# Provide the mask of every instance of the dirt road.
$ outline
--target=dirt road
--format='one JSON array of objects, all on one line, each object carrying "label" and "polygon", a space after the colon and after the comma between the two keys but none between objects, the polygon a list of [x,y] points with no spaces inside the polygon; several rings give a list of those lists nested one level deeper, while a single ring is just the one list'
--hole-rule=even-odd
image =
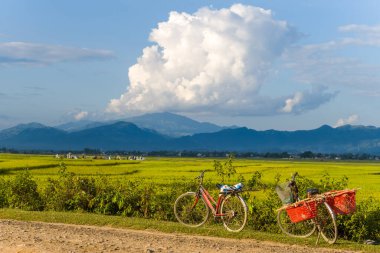
[{"label": "dirt road", "polygon": [[291,245],[247,239],[240,240],[178,234],[170,234],[153,231],[146,231],[126,229],[119,229],[104,227],[85,226],[36,222],[28,222],[9,220],[0,220],[0,253],[78,253],[87,252],[91,253],[110,252],[147,253],[170,252],[175,253],[179,252],[184,253],[212,253],[216,252],[221,253],[269,252],[273,253],[280,252],[296,252],[305,252],[309,253],[318,252],[339,252],[331,249],[311,248],[295,245]]}]

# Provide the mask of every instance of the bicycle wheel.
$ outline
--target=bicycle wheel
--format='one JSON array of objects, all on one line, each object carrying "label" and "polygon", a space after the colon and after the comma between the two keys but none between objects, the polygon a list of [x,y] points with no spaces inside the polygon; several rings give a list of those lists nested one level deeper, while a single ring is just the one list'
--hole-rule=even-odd
[{"label": "bicycle wheel", "polygon": [[231,232],[237,232],[241,231],[244,227],[247,221],[247,206],[245,202],[240,195],[228,195],[223,201],[221,205],[221,213],[224,215],[220,218],[222,218],[223,224],[226,229]]},{"label": "bicycle wheel", "polygon": [[325,202],[323,202],[323,204],[318,205],[317,208],[317,214],[316,219],[317,225],[323,238],[327,243],[332,244],[336,242],[337,238],[337,231],[336,218],[334,213],[329,205]]},{"label": "bicycle wheel", "polygon": [[178,221],[184,225],[192,227],[198,227],[204,224],[207,220],[209,216],[209,208],[201,197],[197,197],[197,194],[194,192],[188,192],[179,196],[175,202],[174,207],[174,214]]},{"label": "bicycle wheel", "polygon": [[282,209],[278,211],[277,218],[277,222],[279,226],[283,233],[287,234],[289,236],[301,238],[305,238],[310,236],[314,233],[316,229],[316,225],[314,221],[311,219],[295,223],[292,223],[285,209]]}]

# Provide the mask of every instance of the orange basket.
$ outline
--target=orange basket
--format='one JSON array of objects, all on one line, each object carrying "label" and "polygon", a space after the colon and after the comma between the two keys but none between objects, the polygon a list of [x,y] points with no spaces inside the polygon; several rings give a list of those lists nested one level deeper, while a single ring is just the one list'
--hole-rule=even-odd
[{"label": "orange basket", "polygon": [[349,214],[355,212],[356,208],[356,197],[355,199],[356,191],[354,190],[342,190],[338,191],[332,191],[324,193],[327,202],[336,214]]},{"label": "orange basket", "polygon": [[303,200],[305,201],[300,201],[288,206],[286,209],[288,215],[292,223],[295,223],[310,219],[315,218],[317,212],[316,209],[317,204],[315,200]]}]

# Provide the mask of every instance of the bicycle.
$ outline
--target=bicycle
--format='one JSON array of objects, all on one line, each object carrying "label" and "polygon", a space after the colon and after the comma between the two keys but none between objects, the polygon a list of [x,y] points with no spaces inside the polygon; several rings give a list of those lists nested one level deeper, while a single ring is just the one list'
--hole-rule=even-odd
[{"label": "bicycle", "polygon": [[187,192],[179,196],[174,203],[174,215],[181,224],[191,227],[198,227],[204,224],[208,219],[211,211],[214,218],[221,219],[225,228],[231,232],[238,232],[242,230],[247,222],[248,210],[246,203],[240,195],[242,191],[243,185],[239,183],[233,186],[216,184],[220,191],[217,201],[216,202],[203,185],[203,180],[205,171],[202,171],[200,175],[194,179],[199,179],[199,185],[196,192]]},{"label": "bicycle", "polygon": [[336,242],[338,234],[336,220],[336,214],[348,214],[354,212],[356,207],[355,202],[355,190],[332,191],[319,194],[317,189],[307,189],[308,199],[300,200],[298,193],[298,188],[295,179],[298,173],[294,173],[290,181],[284,185],[276,187],[276,191],[285,205],[278,210],[277,217],[277,222],[283,233],[293,237],[305,238],[310,236],[318,229],[318,237],[316,242],[317,244],[321,236],[327,243],[332,244]]}]

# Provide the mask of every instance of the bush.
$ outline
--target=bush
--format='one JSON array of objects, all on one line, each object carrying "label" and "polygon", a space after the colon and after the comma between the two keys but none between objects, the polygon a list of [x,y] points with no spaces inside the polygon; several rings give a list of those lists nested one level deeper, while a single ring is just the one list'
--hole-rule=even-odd
[{"label": "bush", "polygon": [[64,164],[60,164],[61,168],[59,172],[60,176],[58,180],[48,179],[48,183],[44,190],[45,209],[48,210],[64,211],[65,210],[72,210],[91,211],[90,203],[96,194],[95,180],[93,178],[85,177],[77,177],[74,173],[70,173],[66,172],[66,167]]},{"label": "bush", "polygon": [[43,204],[39,193],[37,190],[37,183],[33,179],[29,171],[25,170],[25,171],[17,175],[10,183],[10,195],[8,199],[10,207],[14,208],[18,208],[26,210],[43,210]]},{"label": "bush", "polygon": [[8,201],[9,191],[10,186],[9,185],[9,181],[7,181],[2,178],[0,178],[0,208],[8,207],[9,205]]},{"label": "bush", "polygon": [[369,239],[376,240],[380,240],[380,206],[378,202],[372,198],[368,199],[360,202],[357,206],[357,210],[352,215],[338,216],[338,230],[341,236],[347,239],[353,240],[359,242]]}]

